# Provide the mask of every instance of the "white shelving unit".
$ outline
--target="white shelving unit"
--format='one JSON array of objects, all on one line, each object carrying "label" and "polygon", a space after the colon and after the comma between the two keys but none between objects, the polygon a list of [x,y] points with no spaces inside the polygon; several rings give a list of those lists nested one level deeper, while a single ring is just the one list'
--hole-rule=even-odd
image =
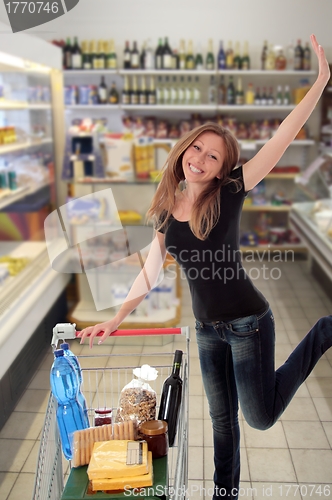
[{"label": "white shelving unit", "polygon": [[[40,353],[45,347],[45,327],[54,304],[61,300],[71,275],[58,273],[51,268],[44,240],[44,232],[37,233],[44,212],[29,213],[20,227],[18,220],[21,214],[17,211],[17,217],[12,219],[8,214],[1,212],[6,208],[10,210],[13,203],[19,202],[28,195],[36,194],[36,203],[40,202],[38,192],[50,184],[40,178],[40,182],[22,185],[8,195],[0,197],[0,214],[2,223],[8,219],[11,230],[6,233],[6,223],[1,226],[7,240],[11,237],[13,241],[0,241],[0,256],[7,258],[28,258],[27,266],[15,276],[6,277],[0,285],[0,394],[2,403],[1,426],[12,409],[22,391],[22,385],[17,385],[11,374],[21,371],[27,375],[22,384],[27,383]],[[50,156],[55,170],[61,166],[58,162],[62,155],[58,140],[63,132],[62,66],[62,55],[59,49],[40,39],[21,33],[13,35],[8,32],[8,26],[0,24],[0,43],[5,56],[6,64],[2,64],[3,53],[0,54],[0,74],[2,81],[6,82],[5,91],[11,94],[0,100],[1,127],[7,123],[20,129],[19,142],[1,145],[0,150],[1,171],[13,159],[20,163],[20,158],[28,153],[38,153],[43,152]],[[51,102],[38,103],[28,102],[27,90],[28,82],[33,86],[38,82],[50,88]],[[37,139],[35,127],[45,126],[45,137]],[[64,307],[58,310],[60,321],[64,319]],[[34,71],[29,70],[30,62],[34,63]],[[59,92],[58,99],[54,92],[55,86]],[[25,228],[31,232],[29,237]]]},{"label": "white shelving unit", "polygon": [[[126,114],[162,117],[169,120],[173,117],[178,120],[182,116],[185,120],[192,114],[196,113],[207,117],[216,115],[237,117],[241,120],[255,119],[259,120],[275,118],[282,119],[294,109],[296,105],[229,105],[203,103],[196,105],[124,105],[120,103],[116,105],[76,105],[66,106],[66,111],[76,117],[83,111],[88,115],[97,111],[97,116],[109,116],[112,123],[116,123],[115,117],[119,117],[117,123],[121,123],[121,117]],[[250,81],[256,86],[262,87],[266,81],[267,87],[288,84],[291,88],[298,83],[298,80],[305,78],[309,80],[316,75],[316,71],[276,70],[261,70],[257,69],[245,70],[143,70],[126,70],[120,68],[116,70],[68,70],[64,72],[65,83],[78,85],[92,82],[94,76],[105,75],[106,80],[110,83],[112,77],[116,78],[118,88],[121,90],[123,77],[142,76],[154,77],[167,76],[183,76],[200,77],[200,84],[207,89],[211,76],[215,76],[216,86],[221,75],[228,77],[233,76],[235,80],[239,77],[243,78],[243,84],[244,88]],[[255,213],[267,212],[281,224],[282,220],[287,222],[290,206],[256,205],[258,206],[244,206],[245,219],[251,224]],[[310,152],[317,143],[312,137],[304,140],[294,140],[289,149],[290,158],[296,158],[289,164],[298,164],[303,168],[308,162],[308,157]],[[271,174],[266,177],[266,184],[271,191],[273,183],[284,183],[285,189],[289,191],[294,182],[295,174]],[[253,156],[267,141],[262,139],[253,141],[249,140],[239,140],[241,151],[241,156]],[[177,140],[169,139],[156,139],[156,144],[171,148]],[[300,251],[301,245],[294,245],[295,250]],[[284,246],[274,247],[279,249]]]}]

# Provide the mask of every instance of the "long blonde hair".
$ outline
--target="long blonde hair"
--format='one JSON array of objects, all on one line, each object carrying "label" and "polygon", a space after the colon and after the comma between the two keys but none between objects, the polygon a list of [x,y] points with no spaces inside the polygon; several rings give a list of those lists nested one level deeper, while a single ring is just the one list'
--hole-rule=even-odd
[{"label": "long blonde hair", "polygon": [[185,180],[182,165],[183,154],[199,135],[205,132],[213,132],[223,139],[225,146],[225,156],[220,173],[220,179],[215,178],[199,196],[193,205],[191,217],[189,224],[194,235],[201,240],[205,240],[212,229],[216,224],[220,215],[220,196],[218,195],[222,186],[231,182],[235,183],[239,190],[239,182],[229,177],[231,172],[238,163],[240,150],[237,140],[229,130],[213,122],[209,122],[205,124],[197,127],[180,138],[170,152],[162,171],[162,177],[152,201],[151,205],[147,213],[147,218],[153,220],[155,229],[160,230],[165,226],[174,209],[176,200],[176,193],[179,188],[180,183]]}]

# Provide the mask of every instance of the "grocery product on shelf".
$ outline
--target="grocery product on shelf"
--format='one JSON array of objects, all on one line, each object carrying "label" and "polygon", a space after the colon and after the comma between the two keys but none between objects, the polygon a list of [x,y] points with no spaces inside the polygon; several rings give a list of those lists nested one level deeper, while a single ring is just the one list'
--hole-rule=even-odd
[{"label": "grocery product on shelf", "polygon": [[[248,41],[244,41],[242,55],[240,51],[240,41],[227,40],[227,50],[224,41],[220,39],[218,53],[214,54],[212,38],[207,41],[205,59],[199,41],[195,53],[192,39],[187,41],[187,50],[185,40],[180,40],[178,47],[171,48],[168,37],[159,38],[154,50],[150,40],[143,40],[141,44],[141,50],[139,50],[139,44],[137,40],[132,42],[132,48],[130,48],[130,41],[126,40],[123,55],[123,69],[159,69],[168,70],[175,69],[200,70],[204,69],[213,70],[216,65],[219,70],[250,70],[251,64],[248,46]],[[72,44],[71,38],[67,37],[66,42],[54,40],[51,42],[63,48],[63,63],[65,69],[116,69],[118,64],[114,40],[83,41],[80,46],[76,36]],[[311,69],[311,50],[307,41],[303,49],[300,39],[295,47],[283,47],[279,45],[274,45],[265,40],[261,56],[261,70],[280,70],[291,69],[307,71]]]}]

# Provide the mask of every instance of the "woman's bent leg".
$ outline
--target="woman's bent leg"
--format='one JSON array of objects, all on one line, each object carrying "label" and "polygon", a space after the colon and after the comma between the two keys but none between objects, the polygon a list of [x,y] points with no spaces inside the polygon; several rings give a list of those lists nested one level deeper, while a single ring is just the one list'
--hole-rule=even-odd
[{"label": "woman's bent leg", "polygon": [[264,430],[272,426],[283,412],[300,386],[308,376],[322,355],[332,344],[332,316],[323,317],[319,320],[291,354],[285,363],[275,371],[274,358],[274,322],[272,313],[269,309],[262,317],[252,316],[240,319],[228,324],[224,331],[227,339],[231,345],[235,376],[241,407],[247,422],[253,427]]},{"label": "woman's bent leg", "polygon": [[225,498],[236,499],[239,486],[240,464],[240,436],[238,418],[238,403],[236,386],[234,377],[231,347],[212,326],[200,326],[197,322],[196,334],[203,382],[209,405],[209,410],[213,426],[214,460],[215,465],[214,480],[215,486],[213,498]]}]

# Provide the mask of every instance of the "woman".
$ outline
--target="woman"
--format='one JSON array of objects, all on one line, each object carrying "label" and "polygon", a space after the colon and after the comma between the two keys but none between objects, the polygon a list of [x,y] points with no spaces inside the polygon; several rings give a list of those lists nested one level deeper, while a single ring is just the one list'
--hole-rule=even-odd
[{"label": "woman", "polygon": [[[90,333],[90,347],[97,333],[104,331],[101,342],[116,329],[128,314],[140,303],[156,281],[167,251],[174,256],[186,274],[191,293],[193,310],[196,320],[196,334],[203,381],[213,426],[215,477],[214,497],[238,498],[240,466],[238,399],[245,418],[250,425],[258,429],[267,429],[275,423],[323,353],[332,345],[332,316],[321,318],[289,357],[285,364],[275,371],[274,360],[274,320],[268,302],[252,283],[242,267],[239,252],[239,221],[244,198],[274,167],[311,114],[330,76],[329,67],[322,48],[312,34],[311,42],[319,63],[319,74],[312,87],[304,98],[282,123],[276,133],[251,160],[238,169],[239,148],[236,140],[230,132],[216,124],[210,123],[198,127],[179,140],[170,153],[162,178],[148,213],[155,222],[156,234],[144,267],[134,284],[125,302],[112,320],[83,330],[81,343]],[[185,187],[180,191],[179,184]]]}]

